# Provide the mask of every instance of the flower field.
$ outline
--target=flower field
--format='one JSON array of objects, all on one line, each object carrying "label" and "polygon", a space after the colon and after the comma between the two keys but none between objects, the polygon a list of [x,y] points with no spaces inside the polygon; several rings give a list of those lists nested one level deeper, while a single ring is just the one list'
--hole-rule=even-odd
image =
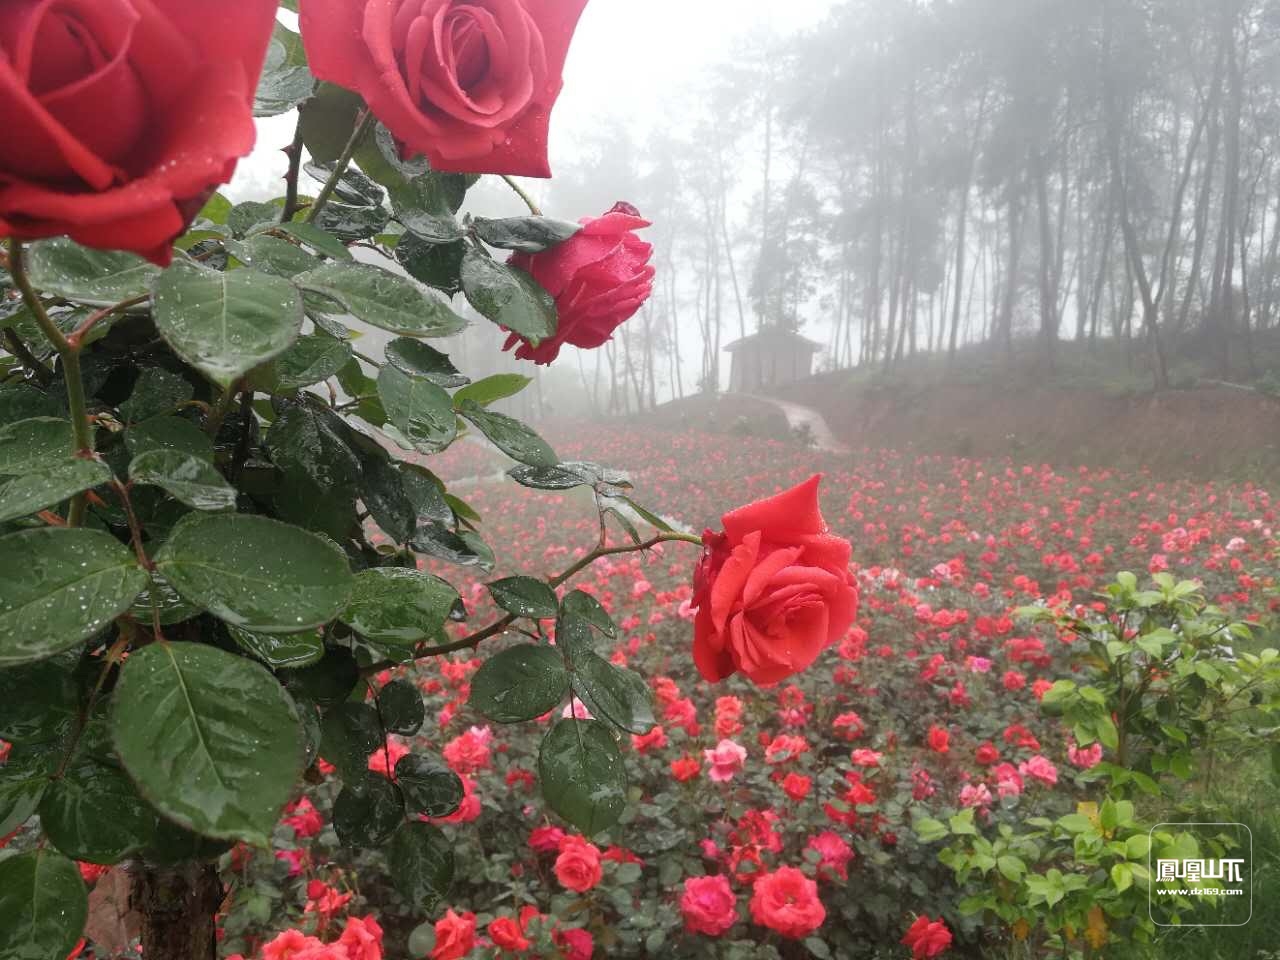
[{"label": "flower field", "polygon": [[[1054,682],[1076,675],[1081,639],[1018,610],[1037,605],[1084,618],[1103,605],[1097,594],[1121,571],[1196,581],[1225,617],[1260,622],[1275,614],[1276,505],[1258,486],[1178,482],[1095,469],[1063,470],[865,450],[838,456],[764,441],[639,430],[625,433],[580,425],[546,434],[564,460],[588,456],[629,472],[640,502],[693,530],[716,525],[723,506],[765,498],[821,472],[821,506],[832,531],[851,540],[861,605],[855,626],[803,673],[771,687],[756,687],[739,676],[713,686],[701,680],[692,660],[691,570],[696,548],[679,543],[597,562],[572,582],[604,604],[621,630],[601,653],[651,679],[657,725],[624,748],[631,799],[621,824],[588,841],[546,810],[535,786],[538,744],[547,724],[492,724],[468,706],[469,679],[507,640],[489,639],[474,654],[437,659],[411,675],[424,694],[428,720],[413,742],[414,752],[438,756],[464,780],[465,800],[442,824],[458,854],[453,891],[432,917],[410,909],[382,878],[381,853],[344,850],[331,827],[333,789],[290,807],[275,834],[275,858],[238,846],[230,855],[231,896],[221,926],[224,953],[273,960],[374,960],[379,957],[739,957],[986,956],[996,946],[1036,941],[1023,919],[1003,924],[962,904],[967,890],[940,857],[932,825],[950,821],[958,837],[1002,824],[1068,816],[1095,795],[1094,776],[1116,759],[1114,751],[1043,707]],[[490,574],[476,570],[462,593],[473,628],[500,616],[481,584],[507,574],[561,571],[597,541],[599,524],[589,491],[543,492],[491,480],[499,458],[467,443],[430,462],[478,514],[488,542],[509,545]],[[1073,949],[1100,950],[1130,929],[1118,905],[1104,901],[1058,932]],[[371,770],[391,771],[411,741],[394,736],[368,759]],[[1036,867],[1029,857],[1003,857],[999,872],[1018,879]]]}]

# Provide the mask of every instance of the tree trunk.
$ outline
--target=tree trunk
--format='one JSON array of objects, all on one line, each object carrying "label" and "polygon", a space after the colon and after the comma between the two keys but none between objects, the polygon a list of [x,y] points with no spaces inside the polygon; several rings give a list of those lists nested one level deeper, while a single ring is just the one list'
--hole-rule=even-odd
[{"label": "tree trunk", "polygon": [[131,906],[141,917],[143,956],[150,960],[216,960],[215,916],[225,896],[216,866],[210,863],[192,861],[172,866],[160,866],[138,862],[132,868]]}]

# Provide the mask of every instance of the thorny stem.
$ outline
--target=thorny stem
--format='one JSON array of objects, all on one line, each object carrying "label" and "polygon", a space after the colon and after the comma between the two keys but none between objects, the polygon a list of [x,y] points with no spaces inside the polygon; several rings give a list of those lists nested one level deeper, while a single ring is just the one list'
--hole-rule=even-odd
[{"label": "thorny stem", "polygon": [[[598,546],[561,573],[546,579],[551,588],[559,587],[581,571],[603,557],[645,551],[665,542],[682,542],[702,545],[702,539],[695,535],[671,531],[658,534],[646,541],[611,547]],[[509,614],[480,630],[456,641],[432,647],[419,647],[415,652],[415,660],[474,648],[484,640],[503,633],[518,617]],[[382,662],[371,665],[362,671],[363,676],[370,676],[397,665],[391,662]]]},{"label": "thorny stem", "polygon": [[511,176],[505,175],[501,175],[502,178],[508,185],[523,201],[527,206],[533,216],[542,216],[542,211],[528,193]]},{"label": "thorny stem", "polygon": [[287,223],[291,221],[298,208],[298,186],[303,148],[303,134],[302,121],[300,115],[295,131],[294,139],[289,147],[284,148],[284,152],[288,158],[289,165],[286,177],[286,196],[279,223]]},{"label": "thorny stem", "polygon": [[310,208],[304,222],[309,224],[314,222],[323,208],[328,203],[343,175],[346,171],[356,150],[372,123],[373,117],[368,108],[364,108],[357,116],[356,124],[350,139],[339,157],[329,178],[324,185],[320,194]]},{"label": "thorny stem", "polygon": [[76,350],[82,349],[84,339],[94,326],[99,322],[115,313],[120,312],[149,301],[150,297],[149,293],[122,301],[109,307],[103,308],[92,314],[66,338],[69,345]]},{"label": "thorny stem", "polygon": [[[73,450],[78,456],[93,457],[93,443],[82,377],[78,344],[72,344],[50,318],[26,271],[21,241],[11,238],[9,242],[9,270],[14,281],[40,329],[59,354],[65,381],[73,432]],[[86,498],[81,492],[72,499],[68,516],[68,526],[76,527],[82,524],[86,508]]]},{"label": "thorny stem", "polygon": [[30,370],[42,386],[47,386],[53,381],[53,373],[48,367],[32,354],[21,338],[13,329],[9,328],[4,331],[4,336],[6,347],[22,364],[26,369]]}]

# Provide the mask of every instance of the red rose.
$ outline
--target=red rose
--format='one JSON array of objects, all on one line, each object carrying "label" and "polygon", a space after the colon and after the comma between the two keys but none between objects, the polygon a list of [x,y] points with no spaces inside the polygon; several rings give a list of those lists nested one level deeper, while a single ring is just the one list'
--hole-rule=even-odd
[{"label": "red rose", "polygon": [[949,731],[945,728],[934,725],[931,726],[927,736],[929,748],[933,751],[939,754],[945,754],[949,752]]},{"label": "red rose", "polygon": [[848,566],[852,549],[848,541],[829,534],[818,505],[819,475],[796,487],[723,516],[724,533],[704,532],[704,552],[695,573],[693,602],[696,606],[694,659],[703,677],[714,683],[740,671],[757,683],[775,683],[808,667],[823,649],[841,638],[852,624],[858,609],[858,590]]},{"label": "red rose", "polygon": [[942,920],[933,921],[927,916],[919,916],[900,941],[912,950],[914,960],[923,960],[937,956],[946,950],[952,942],[952,935]]},{"label": "red rose", "polygon": [[468,911],[458,915],[450,908],[443,917],[435,922],[435,945],[430,955],[431,960],[457,960],[468,955],[476,945],[476,918],[474,913]]},{"label": "red rose", "polygon": [[649,263],[653,247],[636,236],[634,231],[650,225],[632,205],[620,201],[602,217],[581,219],[583,229],[568,240],[541,254],[514,254],[508,262],[530,274],[555,300],[559,316],[557,332],[534,347],[514,333],[509,336],[503,348],[508,350],[519,344],[515,356],[541,364],[551,364],[565,343],[584,349],[596,349],[611,339],[614,331],[634,314],[650,296],[655,269]]},{"label": "red rose", "polygon": [[718,876],[690,877],[685,880],[680,905],[686,930],[693,933],[701,933],[715,937],[726,933],[737,921],[737,901],[727,877]]},{"label": "red rose", "polygon": [[782,867],[771,873],[763,874],[755,883],[750,905],[751,916],[756,923],[793,939],[802,939],[817,930],[825,920],[826,911],[819,897],[816,883],[798,869],[791,867]]},{"label": "red rose", "polygon": [[171,244],[186,228],[213,189],[231,178],[238,158],[251,152],[255,137],[251,106],[275,19],[277,0],[240,0],[219,6],[215,16],[206,6],[185,0],[6,0],[0,4],[0,115],[5,131],[0,147],[0,235],[29,240],[65,234],[87,246],[136,252],[164,266],[172,256]]},{"label": "red rose", "polygon": [[532,944],[524,935],[523,931],[515,919],[508,917],[499,917],[489,924],[487,931],[495,946],[502,950],[510,952],[518,952],[526,949]]},{"label": "red rose", "polygon": [[586,0],[300,0],[300,27],[311,68],[317,77],[359,93],[377,117],[410,152],[426,154],[434,170],[550,177],[546,145],[551,111],[562,87],[562,72],[569,45]]},{"label": "red rose", "polygon": [[561,950],[565,960],[592,960],[594,953],[594,940],[589,931],[582,929],[557,929],[552,932],[552,943]]},{"label": "red rose", "polygon": [[580,837],[567,835],[562,842],[560,852],[554,864],[554,871],[559,882],[566,888],[578,893],[584,893],[597,885],[602,878],[600,851],[596,846]]},{"label": "red rose", "polygon": [[791,799],[797,802],[804,800],[810,792],[812,781],[810,777],[794,773],[787,774],[782,783],[782,789]]}]

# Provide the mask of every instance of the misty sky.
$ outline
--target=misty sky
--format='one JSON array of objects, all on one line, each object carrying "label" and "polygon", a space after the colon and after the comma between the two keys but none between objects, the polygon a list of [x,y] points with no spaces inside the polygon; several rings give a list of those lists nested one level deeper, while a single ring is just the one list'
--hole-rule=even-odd
[{"label": "misty sky", "polygon": [[[643,144],[658,125],[683,128],[698,112],[688,95],[705,69],[728,59],[736,37],[764,30],[784,36],[818,24],[834,2],[829,0],[590,0],[573,41],[565,71],[565,87],[553,115],[550,145],[551,169],[565,169],[577,154],[578,146],[602,125],[621,120],[632,130],[634,141]],[[263,200],[282,194],[286,160],[280,150],[291,141],[297,115],[290,114],[258,121],[259,141],[253,155],[241,163],[235,178],[223,191],[234,201]],[[519,215],[524,209],[514,195],[493,191],[479,191],[477,210],[487,215]],[[547,211],[568,220],[598,211]],[[692,349],[686,361],[691,378],[696,376],[698,358]],[[544,182],[524,181],[535,197],[543,197]],[[282,20],[296,29],[296,17],[283,12]],[[302,189],[314,191],[318,185],[306,180]],[[566,365],[577,363],[569,349]],[[506,210],[492,209],[494,204],[510,204]],[[695,324],[691,317],[687,325],[693,337]]]}]

